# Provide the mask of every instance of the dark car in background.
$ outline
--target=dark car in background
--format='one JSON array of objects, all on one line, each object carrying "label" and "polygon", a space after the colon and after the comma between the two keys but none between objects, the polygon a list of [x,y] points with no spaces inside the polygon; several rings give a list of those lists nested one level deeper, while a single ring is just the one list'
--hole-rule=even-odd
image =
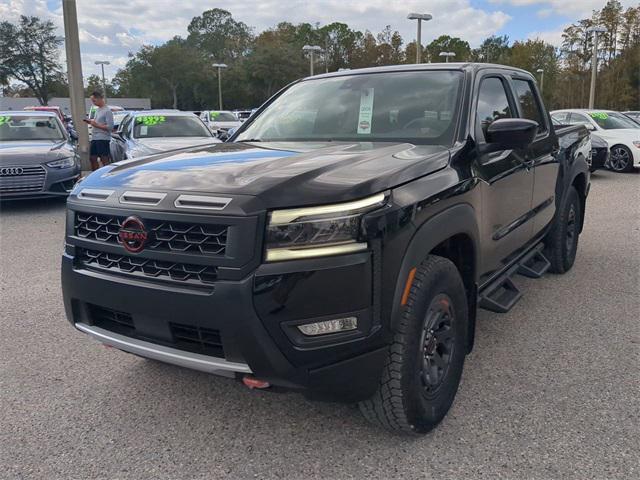
[{"label": "dark car in background", "polygon": [[592,146],[591,155],[591,160],[590,171],[593,172],[599,169],[604,169],[608,162],[610,155],[609,146],[608,142],[603,139],[595,134],[591,134],[591,142]]},{"label": "dark car in background", "polygon": [[147,111],[132,112],[123,120],[111,141],[111,156],[114,161],[136,158],[157,153],[188,147],[220,142],[202,121],[202,120],[191,112],[185,112],[174,110],[145,110]]},{"label": "dark car in background", "polygon": [[27,111],[21,112],[9,111],[0,113],[0,199],[10,199],[68,195],[80,175],[80,166],[75,147],[68,133],[55,112]]}]

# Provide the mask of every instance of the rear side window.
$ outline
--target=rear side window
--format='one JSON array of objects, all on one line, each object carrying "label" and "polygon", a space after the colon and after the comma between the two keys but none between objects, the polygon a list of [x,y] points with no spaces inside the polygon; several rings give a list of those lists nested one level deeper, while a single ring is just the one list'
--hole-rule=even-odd
[{"label": "rear side window", "polygon": [[482,80],[480,87],[477,108],[477,124],[481,126],[483,135],[486,138],[487,129],[493,121],[503,118],[511,118],[513,117],[509,102],[503,81],[499,78],[495,77],[491,77]]},{"label": "rear side window", "polygon": [[526,80],[514,79],[513,83],[515,88],[516,95],[519,103],[523,118],[535,121],[539,124],[538,132],[542,132],[546,131],[545,122],[540,104],[531,82]]}]

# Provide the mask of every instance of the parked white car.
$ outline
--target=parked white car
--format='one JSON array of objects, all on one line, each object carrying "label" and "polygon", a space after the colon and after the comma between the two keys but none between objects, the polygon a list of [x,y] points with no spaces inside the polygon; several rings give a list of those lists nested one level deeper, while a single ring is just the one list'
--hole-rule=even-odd
[{"label": "parked white car", "polygon": [[231,111],[201,111],[200,117],[213,133],[219,136],[225,136],[230,129],[239,127],[241,125],[241,121]]},{"label": "parked white car", "polygon": [[566,109],[551,112],[552,120],[562,124],[584,124],[590,131],[597,132],[598,136],[605,140],[610,145],[610,153],[609,168],[617,172],[625,172],[630,171],[636,166],[640,166],[640,126],[622,113],[606,110]]}]

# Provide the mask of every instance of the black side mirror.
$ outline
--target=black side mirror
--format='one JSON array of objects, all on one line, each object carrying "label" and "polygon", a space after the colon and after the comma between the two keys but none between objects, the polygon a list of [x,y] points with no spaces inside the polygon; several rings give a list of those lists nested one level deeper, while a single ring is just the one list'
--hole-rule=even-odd
[{"label": "black side mirror", "polygon": [[506,118],[496,120],[489,125],[486,132],[486,144],[482,146],[482,153],[488,153],[496,151],[512,149],[520,149],[525,148],[531,144],[535,138],[538,130],[538,123],[532,120],[517,118]]}]

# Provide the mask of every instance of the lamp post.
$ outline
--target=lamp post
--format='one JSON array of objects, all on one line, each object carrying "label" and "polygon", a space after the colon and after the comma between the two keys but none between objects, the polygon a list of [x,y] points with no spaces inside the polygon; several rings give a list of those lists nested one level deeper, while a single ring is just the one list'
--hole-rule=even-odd
[{"label": "lamp post", "polygon": [[606,29],[602,27],[592,27],[587,30],[587,34],[593,34],[593,46],[592,67],[592,71],[590,91],[589,102],[589,109],[593,109],[595,100],[596,77],[597,73],[597,54],[598,34],[606,32]]},{"label": "lamp post", "polygon": [[217,69],[218,77],[218,88],[219,106],[219,110],[223,109],[222,97],[221,78],[221,72],[223,68],[227,68],[227,65],[223,63],[214,63],[212,66]]},{"label": "lamp post", "polygon": [[103,96],[106,103],[107,93],[104,68],[105,65],[110,65],[110,61],[95,61],[94,63],[101,66],[102,78],[103,92]]},{"label": "lamp post", "polygon": [[89,162],[89,138],[87,125],[82,121],[86,113],[86,108],[84,96],[84,90],[80,50],[79,35],[76,4],[75,0],[63,0],[62,2],[67,69],[70,95],[71,110],[75,129],[78,134],[78,150],[81,160],[82,170],[86,172],[91,170],[91,166]]},{"label": "lamp post", "polygon": [[421,51],[422,47],[421,42],[421,23],[424,19],[424,21],[428,21],[433,18],[431,14],[410,13],[406,18],[412,20],[417,20],[417,27],[416,50],[416,62],[417,64],[421,63]]},{"label": "lamp post", "polygon": [[449,58],[452,58],[456,56],[455,52],[440,52],[439,55],[441,57],[445,57],[446,61],[446,63],[449,63]]},{"label": "lamp post", "polygon": [[314,55],[317,51],[317,53],[321,53],[323,51],[321,47],[320,46],[304,45],[302,49],[304,52],[308,52],[310,55],[310,76],[314,76]]},{"label": "lamp post", "polygon": [[543,92],[544,84],[544,69],[540,68],[538,70],[537,68],[537,73],[540,73],[540,89],[541,93]]}]

